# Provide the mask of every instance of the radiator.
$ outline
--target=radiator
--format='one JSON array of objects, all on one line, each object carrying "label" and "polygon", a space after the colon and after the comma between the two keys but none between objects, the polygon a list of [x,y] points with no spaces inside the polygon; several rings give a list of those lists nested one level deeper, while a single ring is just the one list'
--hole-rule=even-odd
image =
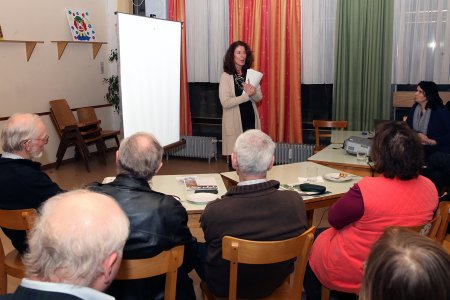
[{"label": "radiator", "polygon": [[181,136],[180,138],[186,140],[186,143],[180,146],[166,151],[166,160],[170,156],[178,157],[201,158],[208,158],[208,164],[213,156],[217,161],[217,140],[215,137],[195,136]]},{"label": "radiator", "polygon": [[300,162],[306,161],[309,157],[313,155],[314,145],[306,144],[296,144],[280,143],[276,143],[275,156],[275,164],[278,165]]}]

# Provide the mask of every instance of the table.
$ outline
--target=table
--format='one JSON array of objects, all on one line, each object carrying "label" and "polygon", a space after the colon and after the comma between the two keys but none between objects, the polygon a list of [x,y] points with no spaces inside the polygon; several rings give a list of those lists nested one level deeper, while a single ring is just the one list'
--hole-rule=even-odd
[{"label": "table", "polygon": [[[181,203],[185,208],[188,214],[188,226],[192,228],[196,228],[200,227],[199,219],[206,205],[192,203],[187,201],[187,196],[194,193],[194,191],[187,191],[185,185],[178,182],[176,177],[211,177],[215,179],[218,187],[218,191],[217,198],[219,198],[228,191],[227,190],[220,174],[216,173],[212,173],[208,174],[194,174],[172,175],[157,175],[153,177],[150,184],[153,190],[169,195],[173,195],[179,198]],[[115,177],[106,177],[103,181],[103,183],[107,183],[113,181]]]},{"label": "table", "polygon": [[365,137],[373,137],[374,132],[362,131],[357,131],[337,130],[332,130],[331,135],[331,143],[334,144],[343,144],[345,139],[346,139],[352,136]]},{"label": "table", "polygon": [[[316,208],[328,207],[341,197],[345,193],[357,182],[362,178],[358,176],[354,176],[351,180],[343,182],[333,182],[325,180],[321,182],[316,183],[324,186],[332,193],[316,196],[303,197],[304,199],[308,220],[308,225],[311,226],[314,212]],[[267,179],[273,179],[286,184],[299,182],[298,177],[309,177],[306,170],[310,169],[317,168],[317,175],[322,176],[329,173],[341,172],[340,171],[326,166],[310,162],[300,162],[302,163],[297,163],[275,166],[267,172]],[[235,185],[239,182],[239,178],[236,172],[225,172],[220,174],[226,187],[228,188]]]},{"label": "table", "polygon": [[361,162],[356,160],[356,155],[352,155],[347,153],[343,148],[342,144],[330,144],[319,152],[308,158],[308,161],[313,162],[336,169],[345,172],[353,174],[364,177],[365,176],[374,176],[375,174],[368,162]]},{"label": "table", "polygon": [[373,136],[373,132],[350,131],[332,130],[331,144],[312,156],[308,158],[308,161],[314,162],[326,166],[337,169],[341,171],[364,177],[365,176],[373,176],[377,175],[368,163],[357,161],[356,155],[347,154],[343,147],[343,141],[351,136],[368,137]]}]

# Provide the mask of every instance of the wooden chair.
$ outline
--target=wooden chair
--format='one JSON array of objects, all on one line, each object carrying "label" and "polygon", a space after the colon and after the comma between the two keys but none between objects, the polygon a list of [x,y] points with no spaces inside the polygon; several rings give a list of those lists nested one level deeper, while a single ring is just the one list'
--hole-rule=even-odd
[{"label": "wooden chair", "polygon": [[313,124],[315,132],[315,138],[316,144],[314,149],[314,153],[316,153],[323,149],[323,148],[320,143],[320,138],[330,138],[331,140],[331,131],[326,133],[320,132],[321,127],[322,128],[327,128],[329,129],[338,128],[341,130],[345,129],[348,125],[348,121],[340,121],[320,120],[313,120]]},{"label": "wooden chair", "polygon": [[120,268],[115,278],[119,280],[125,280],[140,279],[152,277],[166,273],[165,292],[164,300],[175,300],[176,292],[177,272],[183,261],[184,249],[184,245],[180,245],[166,251],[164,251],[155,257],[142,259],[123,259]]},{"label": "wooden chair", "polygon": [[404,226],[407,228],[419,233],[420,234],[427,237],[432,239],[436,239],[437,233],[441,223],[441,215],[439,214],[439,210],[438,210],[435,215],[434,217],[431,221],[421,225],[415,226]]},{"label": "wooden chair", "polygon": [[87,171],[90,172],[88,161],[90,154],[87,145],[95,143],[102,163],[106,165],[105,151],[106,146],[100,132],[99,121],[80,123],[76,120],[66,100],[64,99],[55,100],[49,101],[51,108],[51,118],[58,133],[61,139],[57,152],[56,170],[60,165],[68,147],[75,145],[76,157],[81,156],[85,164]]},{"label": "wooden chair", "polygon": [[[405,227],[419,233],[432,239],[436,239],[436,237],[439,227],[441,223],[441,216],[437,211],[436,214],[432,220],[431,221],[421,225],[415,226],[398,226],[401,227]],[[321,296],[321,300],[329,300],[330,298],[330,289],[324,286],[322,286]]]},{"label": "wooden chair", "polygon": [[304,277],[309,254],[314,238],[315,227],[311,227],[301,235],[290,239],[279,241],[255,241],[240,239],[228,236],[223,237],[222,242],[222,255],[224,259],[230,261],[230,275],[229,298],[217,298],[209,289],[205,282],[201,282],[201,288],[209,300],[218,299],[230,299],[235,300],[237,291],[237,272],[239,263],[250,264],[269,264],[281,262],[296,258],[295,268],[293,273],[291,274],[290,279],[285,281],[282,286],[275,290],[273,294],[262,299],[301,299],[302,290]]},{"label": "wooden chair", "polygon": [[[7,294],[7,275],[9,275],[18,278],[23,278],[25,274],[25,268],[22,262],[20,253],[16,250],[13,250],[6,255],[5,250],[0,238],[0,294]],[[28,232],[33,226],[37,213],[35,209],[24,209],[22,210],[0,210],[0,227],[13,230],[24,230]]]},{"label": "wooden chair", "polygon": [[[98,120],[97,116],[93,107],[85,107],[81,108],[77,108],[77,115],[79,122],[83,123],[87,123],[99,121],[98,125],[102,124],[100,120]],[[120,133],[120,130],[104,130],[104,129],[100,127],[100,133],[104,141],[114,138],[118,148],[120,145],[119,139],[118,137]]]},{"label": "wooden chair", "polygon": [[438,230],[436,235],[436,239],[439,243],[444,244],[444,241],[446,241],[449,234],[447,234],[448,227],[449,223],[449,219],[450,201],[443,201],[439,203],[438,211],[437,211],[441,217],[441,223]]}]

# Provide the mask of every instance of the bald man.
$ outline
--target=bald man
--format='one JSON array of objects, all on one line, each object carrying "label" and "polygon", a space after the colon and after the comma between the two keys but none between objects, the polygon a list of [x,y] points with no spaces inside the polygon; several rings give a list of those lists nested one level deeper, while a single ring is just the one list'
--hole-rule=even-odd
[{"label": "bald man", "polygon": [[129,233],[129,222],[127,217],[115,200],[108,196],[84,190],[77,190],[60,194],[47,200],[42,207],[29,242],[29,249],[23,258],[26,269],[26,276],[13,295],[5,296],[0,296],[0,299],[91,299],[106,300],[114,298],[101,292],[111,284],[119,269],[122,258],[122,250]]},{"label": "bald man", "polygon": [[[49,178],[47,174],[41,171],[41,164],[32,160],[41,156],[49,139],[46,128],[40,117],[34,114],[24,113],[19,113],[11,116],[6,122],[3,128],[1,135],[3,153],[0,156],[0,188],[2,195],[0,198],[0,209],[12,209],[38,208],[42,202],[62,191],[60,187]],[[4,232],[10,239],[14,247],[22,254],[26,251],[26,237],[25,232],[12,230],[3,229]]]},{"label": "bald man", "polygon": [[[109,195],[116,199],[128,216],[131,224],[130,235],[124,249],[124,257],[129,259],[153,257],[163,251],[178,245],[185,245],[183,264],[178,270],[176,300],[195,300],[195,294],[192,281],[187,274],[192,270],[197,244],[187,225],[188,217],[185,209],[180,202],[172,196],[157,192],[151,188],[148,182],[158,172],[162,165],[163,149],[157,140],[153,135],[143,132],[138,132],[123,140],[116,155],[116,162],[118,174],[113,182],[106,184],[94,183],[90,185],[89,189]],[[145,279],[122,281],[115,281],[106,292],[122,300],[160,300],[164,299],[165,275]]]},{"label": "bald man", "polygon": [[13,295],[5,296],[0,296],[0,299],[63,299],[89,299],[108,300],[114,298],[101,292],[105,290],[112,282],[120,266],[123,248],[129,232],[129,222],[127,217],[115,200],[108,196],[84,190],[77,190],[66,193],[62,193],[47,200],[43,205],[29,241],[29,249],[23,259],[26,269],[26,276]]}]

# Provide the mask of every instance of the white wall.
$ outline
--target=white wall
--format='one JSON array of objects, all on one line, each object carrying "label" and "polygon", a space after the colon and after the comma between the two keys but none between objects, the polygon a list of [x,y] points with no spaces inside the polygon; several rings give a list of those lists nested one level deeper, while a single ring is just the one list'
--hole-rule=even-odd
[{"label": "white wall", "polygon": [[[108,62],[108,57],[111,49],[117,48],[116,20],[117,0],[73,1],[44,0],[36,1],[31,0],[19,1],[0,0],[0,22],[5,40],[35,40],[44,41],[44,45],[38,43],[28,63],[25,54],[25,44],[7,43],[0,43],[0,117],[7,117],[16,112],[28,112],[37,113],[49,111],[49,100],[65,98],[72,108],[106,104],[104,97],[107,87],[103,82],[103,78],[117,73],[117,66]],[[69,44],[59,61],[57,55],[57,44],[50,41],[65,40],[72,40],[64,8],[82,9],[90,11],[91,21],[96,32],[97,41],[108,43],[101,48],[95,60],[92,58],[92,45]],[[56,162],[56,151],[59,144],[59,138],[48,115],[42,117],[47,126],[50,137],[50,141],[40,161],[44,164]],[[110,129],[120,129],[120,117],[109,107],[97,109],[97,115],[102,121],[102,127]],[[104,74],[101,74],[100,62],[104,64]],[[65,158],[71,157],[73,152],[69,152]],[[0,121],[0,130],[4,123]]]}]

